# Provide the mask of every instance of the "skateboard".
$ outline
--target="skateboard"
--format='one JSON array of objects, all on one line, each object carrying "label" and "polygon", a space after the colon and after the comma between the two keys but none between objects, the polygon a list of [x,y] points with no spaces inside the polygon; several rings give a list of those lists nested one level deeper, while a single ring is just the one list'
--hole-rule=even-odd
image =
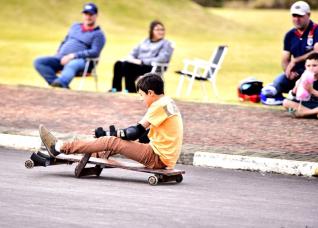
[{"label": "skateboard", "polygon": [[[110,168],[119,168],[134,171],[147,173],[154,174],[148,177],[148,183],[151,185],[157,185],[158,183],[169,182],[176,181],[174,182],[180,183],[182,182],[185,171],[181,170],[173,169],[153,169],[147,168],[140,164],[135,162],[128,162],[121,159],[103,159],[99,158],[91,157],[91,154],[79,155],[70,155],[60,154],[56,157],[52,157],[45,151],[40,151],[32,153],[30,159],[25,161],[25,167],[29,169],[39,166],[47,167],[48,166],[57,165],[78,163],[75,169],[75,176],[78,178],[86,176],[94,175],[98,177],[101,173],[103,169]],[[91,167],[85,167],[90,163]]]}]

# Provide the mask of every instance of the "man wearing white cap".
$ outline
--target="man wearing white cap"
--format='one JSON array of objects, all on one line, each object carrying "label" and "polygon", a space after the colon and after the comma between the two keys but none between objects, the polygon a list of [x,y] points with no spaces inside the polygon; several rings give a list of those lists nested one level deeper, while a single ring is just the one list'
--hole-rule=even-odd
[{"label": "man wearing white cap", "polygon": [[318,26],[310,20],[310,6],[305,1],[297,1],[291,6],[290,11],[294,28],[287,32],[284,39],[284,46],[282,56],[282,62],[281,62],[284,72],[275,79],[273,83],[263,88],[261,98],[262,103],[270,105],[281,105],[284,98],[281,93],[288,93],[294,86],[296,81],[301,75],[305,69],[305,60],[312,52],[318,52]]}]

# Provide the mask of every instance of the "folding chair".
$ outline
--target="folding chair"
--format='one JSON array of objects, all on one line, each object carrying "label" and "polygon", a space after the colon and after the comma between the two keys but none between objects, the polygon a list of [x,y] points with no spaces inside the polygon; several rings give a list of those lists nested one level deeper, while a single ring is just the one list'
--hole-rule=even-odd
[{"label": "folding chair", "polygon": [[189,96],[191,93],[193,85],[195,80],[199,80],[205,98],[207,98],[207,92],[205,86],[205,81],[210,81],[215,96],[218,96],[218,91],[216,85],[216,76],[220,68],[228,49],[228,46],[224,45],[219,45],[216,49],[211,57],[209,61],[198,59],[191,60],[185,59],[184,64],[183,70],[175,72],[181,75],[177,88],[176,94],[179,98],[183,85],[185,76],[189,77],[190,81],[186,92],[186,96]]},{"label": "folding chair", "polygon": [[86,58],[86,61],[84,70],[82,72],[78,72],[76,76],[77,77],[81,77],[81,80],[78,88],[80,91],[83,87],[85,79],[89,76],[93,76],[95,81],[95,88],[97,92],[98,90],[98,77],[96,72],[96,68],[98,64],[99,60],[99,58]]}]

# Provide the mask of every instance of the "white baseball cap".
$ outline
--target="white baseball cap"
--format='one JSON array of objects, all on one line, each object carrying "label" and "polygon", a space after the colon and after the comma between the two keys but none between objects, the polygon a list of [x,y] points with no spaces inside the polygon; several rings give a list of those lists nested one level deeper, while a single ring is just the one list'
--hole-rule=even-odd
[{"label": "white baseball cap", "polygon": [[304,1],[298,1],[296,2],[291,6],[290,11],[291,14],[294,14],[303,16],[309,13],[310,13],[310,7],[308,3]]}]

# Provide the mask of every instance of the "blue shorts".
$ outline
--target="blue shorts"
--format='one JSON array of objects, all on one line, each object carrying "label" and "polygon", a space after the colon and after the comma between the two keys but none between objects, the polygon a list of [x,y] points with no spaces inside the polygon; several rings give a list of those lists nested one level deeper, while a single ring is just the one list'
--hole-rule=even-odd
[{"label": "blue shorts", "polygon": [[[307,108],[312,109],[317,108],[318,106],[318,101],[316,100],[311,100],[307,101],[302,101],[301,104],[302,105]],[[295,102],[299,103],[301,102],[295,99],[292,100]]]}]

